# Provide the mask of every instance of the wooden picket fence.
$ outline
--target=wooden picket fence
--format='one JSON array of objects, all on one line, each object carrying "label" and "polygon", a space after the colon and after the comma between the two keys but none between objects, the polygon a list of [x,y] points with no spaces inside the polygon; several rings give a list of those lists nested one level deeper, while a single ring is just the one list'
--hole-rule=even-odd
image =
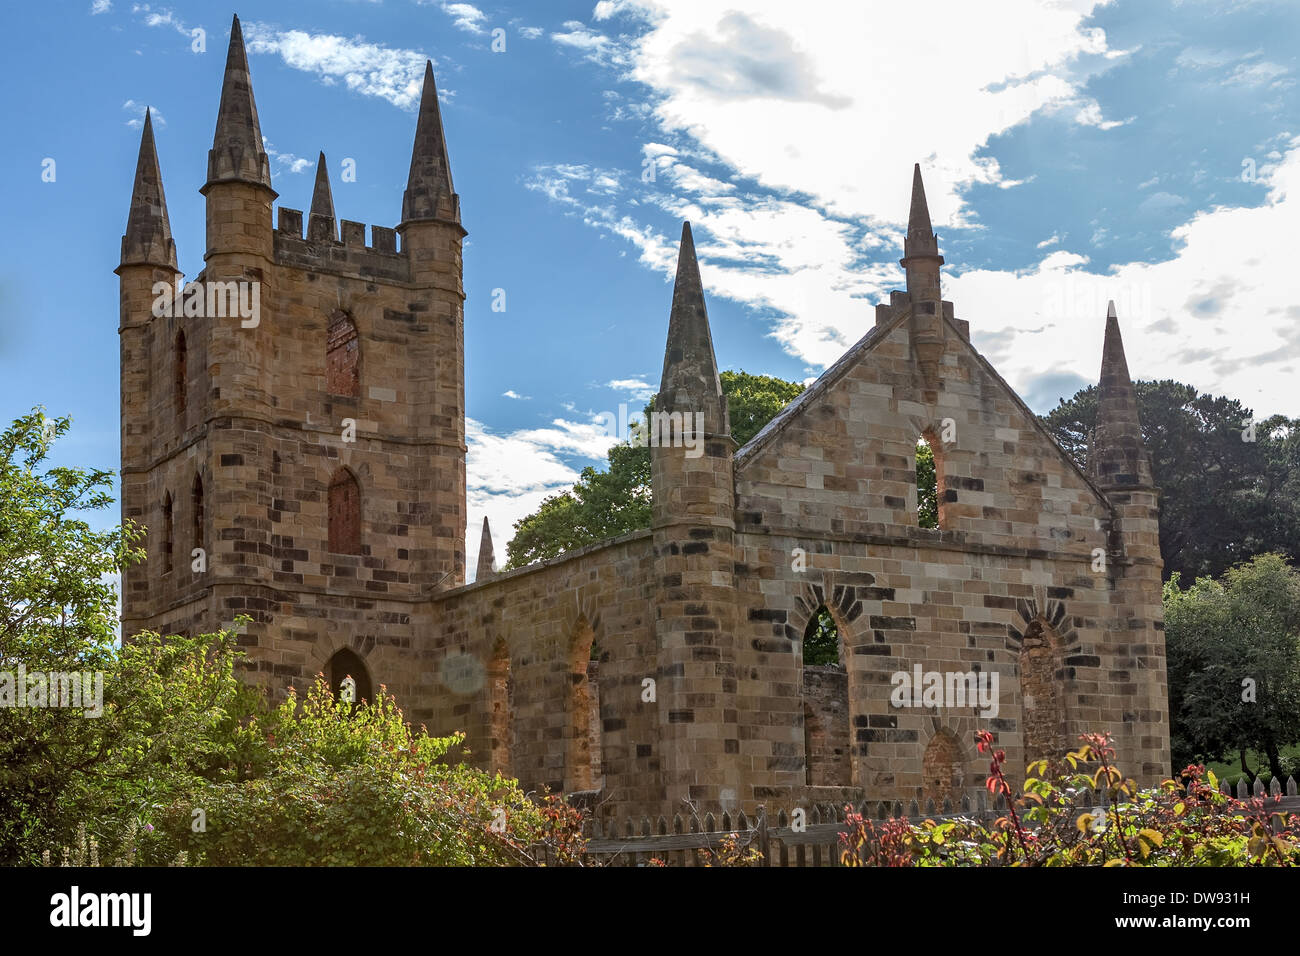
[{"label": "wooden picket fence", "polygon": [[[644,866],[656,859],[669,866],[704,866],[698,851],[707,850],[717,855],[726,837],[733,836],[741,849],[758,849],[761,866],[838,866],[841,849],[839,836],[845,829],[843,807],[827,804],[804,808],[804,820],[796,822],[783,809],[770,821],[765,807],[759,806],[752,821],[745,813],[696,816],[675,815],[671,824],[662,816],[653,822],[646,816],[637,821],[607,822],[603,828],[597,821],[588,821],[587,856],[605,865]],[[964,796],[956,808],[948,801],[937,807],[934,802],[868,801],[854,809],[876,822],[894,818],[986,817],[1005,809],[1004,800],[987,801],[982,790],[973,797]]]},{"label": "wooden picket fence", "polygon": [[[671,822],[664,817],[604,822],[588,820],[586,853],[590,862],[616,866],[646,866],[657,860],[668,866],[701,866],[700,849],[718,853],[725,838],[733,835],[740,849],[758,849],[760,866],[801,867],[839,866],[841,848],[838,835],[845,830],[843,807],[827,804],[806,808],[804,821],[798,826],[783,809],[770,821],[765,807],[760,806],[752,820],[743,812],[735,814],[675,815]],[[981,819],[998,815],[1006,809],[1005,799],[989,800],[984,789],[964,796],[956,806],[946,800],[939,806],[933,802],[869,801],[856,806],[856,812],[877,823],[894,818],[917,820],[961,817]],[[1221,793],[1241,799],[1257,796],[1280,797],[1278,808],[1286,812],[1300,812],[1300,796],[1294,776],[1283,785],[1275,778],[1267,788],[1258,778],[1252,789],[1241,779],[1235,789],[1221,783]],[[1099,804],[1103,801],[1087,791],[1078,800],[1080,806]]]}]

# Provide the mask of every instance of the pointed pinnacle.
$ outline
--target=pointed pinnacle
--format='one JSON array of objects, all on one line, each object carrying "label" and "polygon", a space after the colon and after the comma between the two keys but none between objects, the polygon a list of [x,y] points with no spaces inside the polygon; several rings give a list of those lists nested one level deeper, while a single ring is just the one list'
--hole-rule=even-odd
[{"label": "pointed pinnacle", "polygon": [[143,126],[126,232],[122,239],[121,264],[150,264],[177,270],[176,250],[171,231],[151,118],[151,110],[147,108]]},{"label": "pointed pinnacle", "polygon": [[1118,319],[1113,301],[1108,306],[1104,338],[1100,385],[1104,391],[1107,387],[1132,390],[1132,383],[1128,368]]},{"label": "pointed pinnacle", "polygon": [[485,515],[483,523],[476,573],[476,580],[483,580],[495,573],[495,563],[493,543],[488,519]]},{"label": "pointed pinnacle", "polygon": [[1113,301],[1108,306],[1098,396],[1097,418],[1088,465],[1089,472],[1103,488],[1122,486],[1150,486],[1152,482],[1151,463],[1142,437],[1136,393],[1128,368],[1118,319]]},{"label": "pointed pinnacle", "polygon": [[208,185],[222,181],[242,181],[271,187],[268,159],[264,149],[248,63],[239,20],[235,15],[232,25],[213,146],[209,153]]},{"label": "pointed pinnacle", "polygon": [[420,220],[437,219],[460,223],[459,198],[454,191],[436,85],[431,61],[427,61],[407,186],[403,198],[402,223]]},{"label": "pointed pinnacle", "polygon": [[308,219],[308,239],[314,241],[326,239],[333,241],[338,239],[334,207],[326,160],[322,150],[319,155],[315,181]]},{"label": "pointed pinnacle", "polygon": [[716,435],[729,431],[700,274],[690,224],[686,221],[683,225],[665,355],[657,410],[704,411],[707,431]]},{"label": "pointed pinnacle", "polygon": [[914,173],[907,236],[911,238],[933,238],[933,231],[919,163],[914,165]]},{"label": "pointed pinnacle", "polygon": [[914,170],[908,227],[904,240],[904,256],[900,261],[907,273],[907,288],[909,293],[919,297],[940,297],[940,284],[939,267],[945,260],[938,253],[937,237],[933,232],[919,163],[914,165]]}]

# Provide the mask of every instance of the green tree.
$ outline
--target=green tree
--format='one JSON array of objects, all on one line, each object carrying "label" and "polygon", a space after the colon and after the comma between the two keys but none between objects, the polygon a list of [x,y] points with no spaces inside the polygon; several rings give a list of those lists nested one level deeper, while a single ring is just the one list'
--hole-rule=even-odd
[{"label": "green tree", "polygon": [[826,608],[822,605],[810,620],[805,631],[802,649],[804,665],[834,665],[840,663],[838,632],[832,617]]},{"label": "green tree", "polygon": [[[522,567],[624,533],[649,527],[652,515],[650,447],[625,442],[610,448],[606,469],[584,468],[572,489],[545,499],[536,511],[514,523],[515,535],[507,546],[506,568]],[[720,375],[723,392],[727,397],[733,437],[743,446],[804,389],[802,385],[770,376],[754,375],[740,371],[723,371]],[[653,403],[644,410],[648,416]]]},{"label": "green tree", "polygon": [[1194,761],[1221,760],[1226,753],[1237,752],[1246,773],[1245,752],[1252,749],[1266,755],[1274,776],[1284,777],[1280,749],[1300,741],[1300,574],[1279,555],[1266,553],[1229,570],[1219,579],[1204,577],[1182,590],[1177,575],[1164,585],[1165,625],[1171,720],[1171,741],[1176,767]]},{"label": "green tree", "polygon": [[[182,852],[195,864],[231,866],[337,865],[341,866],[484,865],[531,865],[535,848],[578,850],[578,813],[565,809],[553,820],[553,808],[531,802],[512,780],[473,768],[452,758],[463,736],[433,737],[412,728],[382,688],[374,701],[354,707],[334,697],[324,679],[319,677],[301,701],[293,693],[276,709],[252,718],[247,729],[260,752],[262,771],[252,779],[226,779],[201,786],[157,812],[154,842],[143,850],[152,862],[164,863]],[[205,824],[200,831],[191,823],[198,818]],[[560,862],[574,862],[562,852]]]},{"label": "green tree", "polygon": [[[1153,477],[1161,493],[1160,541],[1166,579],[1178,572],[1187,578],[1222,574],[1228,567],[1261,553],[1276,551],[1298,559],[1300,544],[1300,420],[1274,416],[1254,424],[1253,432],[1247,431],[1253,413],[1235,399],[1199,394],[1193,387],[1168,380],[1135,383],[1143,436],[1152,461]],[[1041,420],[1080,467],[1085,467],[1089,435],[1096,422],[1098,388],[1090,387],[1063,401]]]},{"label": "green tree", "polygon": [[[104,667],[113,658],[117,616],[114,576],[141,553],[132,547],[140,532],[132,528],[94,531],[85,516],[110,506],[111,471],[47,466],[51,445],[71,428],[69,418],[48,418],[39,407],[16,421],[0,435],[0,670],[14,676],[21,665],[27,672],[92,671]],[[31,707],[13,698],[0,711],[0,860],[14,860],[23,841],[44,839],[76,768],[85,762],[99,738],[96,722],[69,708]],[[16,679],[6,692],[12,697],[17,693]]]},{"label": "green tree", "polygon": [[[136,528],[92,531],[81,515],[110,505],[108,471],[44,467],[52,442],[69,429],[67,419],[50,420],[37,410],[0,434],[0,699],[0,863],[37,865],[45,851],[94,842],[103,859],[169,863],[182,851],[199,863],[529,863],[531,849],[545,846],[560,863],[571,859],[580,842],[577,810],[526,799],[515,783],[453,761],[460,737],[434,738],[409,727],[388,697],[357,708],[334,700],[322,679],[300,706],[295,696],[276,708],[238,678],[242,655],[234,631],[194,637],[142,633],[116,643],[116,593],[110,576],[141,556]],[[31,677],[53,671],[89,672],[100,692],[77,708],[48,706],[50,700],[17,700],[13,673],[21,665]],[[198,828],[196,810],[213,817]]]},{"label": "green tree", "polygon": [[937,480],[934,456],[930,445],[925,441],[918,441],[916,448],[916,474],[918,509],[918,526],[922,528],[938,528],[938,511]]}]

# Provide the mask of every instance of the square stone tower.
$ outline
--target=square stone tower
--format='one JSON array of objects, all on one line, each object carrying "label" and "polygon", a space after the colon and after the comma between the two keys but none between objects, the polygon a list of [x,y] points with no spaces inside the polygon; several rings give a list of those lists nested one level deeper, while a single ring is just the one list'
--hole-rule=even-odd
[{"label": "square stone tower", "polygon": [[253,620],[241,633],[257,675],[279,687],[323,671],[336,683],[350,672],[364,693],[381,680],[406,700],[419,700],[412,645],[432,593],[464,582],[465,473],[462,248],[459,200],[454,192],[431,63],[426,70],[401,223],[395,229],[361,223],[336,220],[325,159],[321,153],[305,232],[302,212],[282,207],[272,227],[273,191],[238,18],[233,23],[213,145],[208,158],[205,268],[192,283],[181,283],[150,120],[146,117],[121,263],[122,516],[148,526],[147,562],[126,572],[122,631],[211,632],[247,613]]}]

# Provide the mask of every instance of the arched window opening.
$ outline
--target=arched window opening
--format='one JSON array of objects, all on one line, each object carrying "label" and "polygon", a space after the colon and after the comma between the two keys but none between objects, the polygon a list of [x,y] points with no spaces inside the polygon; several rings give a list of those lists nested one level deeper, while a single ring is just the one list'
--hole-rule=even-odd
[{"label": "arched window opening", "polygon": [[163,521],[162,552],[163,574],[171,573],[173,566],[173,543],[174,539],[173,516],[173,504],[171,495],[168,491],[164,496],[163,509]]},{"label": "arched window opening", "polygon": [[187,349],[185,336],[183,330],[178,330],[174,352],[174,377],[173,388],[174,408],[179,420],[180,427],[184,431],[185,423],[183,417],[186,409],[187,375]]},{"label": "arched window opening", "polygon": [[346,312],[338,311],[331,317],[327,331],[326,380],[328,394],[345,397],[360,397],[359,362],[359,336],[354,322]]},{"label": "arched window opening", "polygon": [[326,679],[336,699],[341,699],[344,681],[350,677],[353,683],[353,706],[373,702],[373,692],[369,672],[363,660],[352,650],[345,648],[336,652],[329,660],[325,674]]},{"label": "arched window opening", "polygon": [[960,801],[964,785],[964,767],[960,744],[951,732],[941,729],[934,734],[924,752],[922,766],[925,798],[934,800],[936,808],[941,808],[944,799],[949,799],[955,807]]},{"label": "arched window opening", "polygon": [[805,631],[802,650],[804,665],[833,665],[842,664],[839,634],[833,618],[826,607],[822,604],[811,617]]},{"label": "arched window opening", "polygon": [[196,474],[192,490],[192,509],[193,525],[192,529],[193,541],[192,548],[199,549],[204,548],[204,489],[201,475]]},{"label": "arched window opening", "polygon": [[1023,714],[1023,737],[1026,763],[1044,759],[1054,763],[1062,758],[1066,750],[1065,686],[1062,676],[1061,643],[1052,627],[1041,619],[1035,619],[1026,629],[1019,653],[1019,669]]},{"label": "arched window opening", "polygon": [[328,490],[327,516],[328,526],[328,548],[331,553],[344,554],[361,554],[361,505],[360,488],[354,475],[347,468],[340,468],[332,477]]},{"label": "arched window opening", "polygon": [[852,773],[851,756],[849,676],[844,641],[833,616],[825,605],[820,605],[810,618],[804,632],[802,681],[805,770],[806,783],[810,786],[850,786]]},{"label": "arched window opening", "polygon": [[508,648],[504,639],[498,639],[494,647],[487,672],[490,701],[490,751],[492,768],[506,775],[510,774],[510,763],[513,740],[514,717],[513,712],[513,685]]},{"label": "arched window opening", "polygon": [[943,504],[940,497],[942,469],[942,445],[930,435],[924,433],[916,442],[915,467],[917,498],[917,527],[933,529],[946,527]]},{"label": "arched window opening", "polygon": [[599,669],[599,649],[595,642],[594,631],[585,617],[580,617],[571,650],[569,681],[568,740],[566,771],[566,789],[570,792],[597,789],[602,772],[600,700],[598,679]]}]

